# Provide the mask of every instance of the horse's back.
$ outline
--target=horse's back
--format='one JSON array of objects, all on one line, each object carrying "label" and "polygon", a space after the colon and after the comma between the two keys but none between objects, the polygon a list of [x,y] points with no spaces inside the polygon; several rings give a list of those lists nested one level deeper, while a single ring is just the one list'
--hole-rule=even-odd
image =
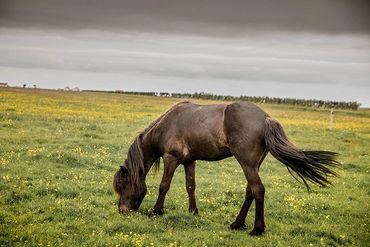
[{"label": "horse's back", "polygon": [[173,109],[167,114],[161,122],[161,127],[166,129],[168,131],[173,129],[174,134],[184,136],[188,133],[190,133],[193,131],[201,131],[203,132],[218,130],[223,128],[224,111],[227,106],[226,104],[203,105],[199,105],[188,102],[184,102]]},{"label": "horse's back", "polygon": [[161,122],[160,126],[156,129],[160,142],[159,146],[163,149],[161,153],[171,153],[181,157],[182,160],[218,160],[230,156],[223,129],[224,111],[227,106],[226,104],[208,105],[198,105],[190,103],[186,103],[180,105],[167,114]]}]

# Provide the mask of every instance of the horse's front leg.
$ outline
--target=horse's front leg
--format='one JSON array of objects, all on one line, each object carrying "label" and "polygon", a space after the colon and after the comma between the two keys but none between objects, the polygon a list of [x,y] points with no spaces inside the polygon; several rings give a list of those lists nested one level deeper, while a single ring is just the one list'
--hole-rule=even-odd
[{"label": "horse's front leg", "polygon": [[153,213],[158,215],[162,215],[163,213],[163,208],[165,197],[170,187],[171,182],[175,171],[178,165],[178,159],[175,157],[169,154],[165,154],[163,157],[164,163],[164,171],[162,179],[160,185],[159,190],[159,194],[155,205],[153,209]]},{"label": "horse's front leg", "polygon": [[195,180],[195,161],[192,162],[184,164],[185,173],[186,179],[186,189],[188,194],[189,200],[189,212],[194,214],[198,214],[198,210],[196,205],[195,192],[196,185]]}]

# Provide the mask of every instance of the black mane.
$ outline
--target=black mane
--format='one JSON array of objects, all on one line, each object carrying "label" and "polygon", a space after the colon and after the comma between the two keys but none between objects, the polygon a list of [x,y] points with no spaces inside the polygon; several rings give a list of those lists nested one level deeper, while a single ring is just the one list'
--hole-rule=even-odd
[{"label": "black mane", "polygon": [[[185,103],[189,103],[189,101],[182,101],[175,104],[163,114],[158,118],[154,121],[137,136],[129,148],[127,158],[125,162],[125,165],[128,171],[131,182],[132,188],[137,188],[138,186],[142,186],[140,176],[144,176],[145,172],[144,156],[142,148],[142,141],[146,134],[151,130],[158,125],[163,118],[165,116],[171,111],[178,106]],[[154,171],[158,171],[160,164],[160,156],[154,162],[153,167],[154,165]]]}]

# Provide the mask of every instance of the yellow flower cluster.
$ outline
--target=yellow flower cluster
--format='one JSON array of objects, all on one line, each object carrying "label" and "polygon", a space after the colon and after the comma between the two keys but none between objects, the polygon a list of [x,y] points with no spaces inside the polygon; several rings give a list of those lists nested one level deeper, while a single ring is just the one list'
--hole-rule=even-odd
[{"label": "yellow flower cluster", "polygon": [[289,206],[295,209],[301,210],[304,209],[305,203],[305,198],[298,198],[294,195],[289,195],[284,198],[284,201],[288,203]]},{"label": "yellow flower cluster", "polygon": [[[135,233],[130,232],[129,234],[120,233],[116,233],[116,245],[117,247],[122,246],[143,246],[145,245],[143,244],[148,242],[145,235],[143,235]],[[153,243],[150,243],[150,245],[153,245]]]},{"label": "yellow flower cluster", "polygon": [[[0,111],[5,112],[9,114],[13,112],[20,115],[27,115],[48,117],[69,118],[67,117],[92,119],[128,121],[134,122],[147,117],[153,118],[169,106],[156,103],[152,104],[143,105],[142,102],[131,98],[134,96],[119,95],[120,98],[113,94],[111,98],[103,97],[82,97],[86,95],[83,93],[79,95],[62,93],[55,91],[40,92],[31,94],[27,94],[19,91],[0,91],[0,96],[3,100],[0,101]],[[12,121],[8,120],[2,124],[12,125]],[[129,98],[129,100],[124,99]]]}]

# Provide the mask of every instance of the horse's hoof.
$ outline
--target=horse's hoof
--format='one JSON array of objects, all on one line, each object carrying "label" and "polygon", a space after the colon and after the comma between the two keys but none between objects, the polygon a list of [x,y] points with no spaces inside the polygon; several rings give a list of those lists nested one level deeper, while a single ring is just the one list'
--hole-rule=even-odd
[{"label": "horse's hoof", "polygon": [[264,231],[264,229],[254,228],[249,234],[249,235],[254,236],[258,236],[262,235],[262,234]]},{"label": "horse's hoof", "polygon": [[244,228],[246,227],[244,223],[241,223],[236,221],[234,222],[230,225],[230,229],[235,230],[239,229]]},{"label": "horse's hoof", "polygon": [[152,214],[155,215],[163,215],[164,212],[163,209],[153,209]]}]

